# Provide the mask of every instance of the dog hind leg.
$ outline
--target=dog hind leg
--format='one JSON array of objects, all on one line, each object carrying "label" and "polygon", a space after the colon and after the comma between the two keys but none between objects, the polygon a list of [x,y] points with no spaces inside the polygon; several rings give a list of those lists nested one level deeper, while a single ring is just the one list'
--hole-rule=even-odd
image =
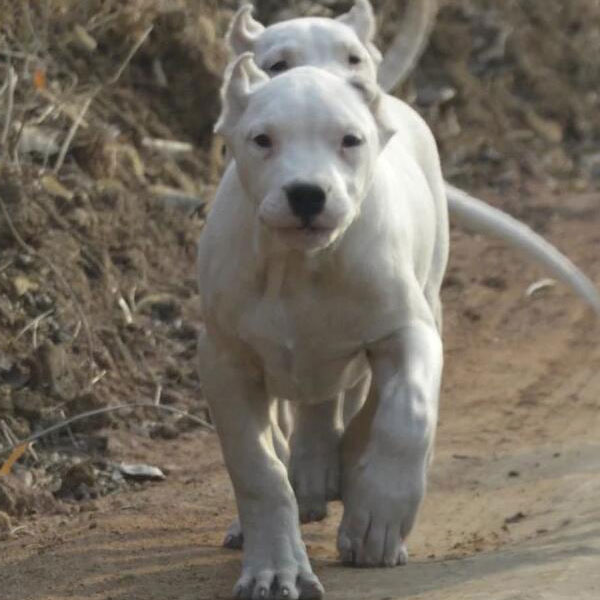
[{"label": "dog hind leg", "polygon": [[340,395],[328,401],[317,404],[300,404],[295,407],[294,426],[290,441],[290,453],[289,476],[298,502],[300,519],[302,523],[322,520],[327,514],[327,502],[339,498],[339,444],[343,430]]}]

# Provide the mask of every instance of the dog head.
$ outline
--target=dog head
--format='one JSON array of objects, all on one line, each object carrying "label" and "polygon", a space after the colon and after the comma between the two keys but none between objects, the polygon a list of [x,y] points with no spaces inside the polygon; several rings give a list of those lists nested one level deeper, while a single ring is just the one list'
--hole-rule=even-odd
[{"label": "dog head", "polygon": [[222,92],[222,112],[214,131],[223,135],[234,158],[240,179],[249,198],[255,203],[259,220],[269,233],[289,247],[305,251],[314,251],[328,246],[341,236],[359,213],[361,204],[369,189],[378,155],[392,133],[379,111],[380,91],[374,84],[354,79],[348,80],[314,67],[300,67],[273,79],[257,67],[250,53],[245,53],[232,63],[226,74]]},{"label": "dog head", "polygon": [[356,0],[352,10],[335,19],[308,17],[293,19],[272,25],[266,28],[252,17],[252,5],[246,5],[239,9],[232,21],[227,37],[230,46],[235,56],[248,51],[254,53],[256,62],[271,78],[297,66],[312,65],[344,76],[355,75],[371,81],[376,81],[377,68],[381,60],[381,55],[373,43],[376,28],[373,10],[369,0]]}]

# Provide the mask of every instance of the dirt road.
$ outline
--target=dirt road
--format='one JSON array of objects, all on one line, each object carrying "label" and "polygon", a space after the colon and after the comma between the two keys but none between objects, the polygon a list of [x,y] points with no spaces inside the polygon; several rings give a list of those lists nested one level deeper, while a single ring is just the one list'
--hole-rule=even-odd
[{"label": "dirt road", "polygon": [[[444,292],[446,311],[445,333],[447,362],[435,463],[431,472],[429,493],[409,547],[412,559],[408,566],[392,570],[351,570],[335,563],[335,531],[341,507],[334,505],[327,521],[304,528],[309,553],[331,599],[514,600],[589,600],[600,598],[600,328],[590,313],[566,290],[557,285],[526,299],[524,289],[542,275],[499,244],[454,232],[452,263]],[[197,600],[227,597],[239,570],[240,554],[220,548],[223,531],[234,513],[232,496],[215,437],[209,433],[188,432],[175,441],[156,441],[119,432],[110,441],[114,459],[141,460],[165,467],[168,481],[97,501],[74,516],[43,517],[25,523],[19,538],[0,546],[0,597],[4,600]],[[600,205],[596,194],[570,198],[542,195],[529,205],[529,214],[596,282],[600,282]]]}]

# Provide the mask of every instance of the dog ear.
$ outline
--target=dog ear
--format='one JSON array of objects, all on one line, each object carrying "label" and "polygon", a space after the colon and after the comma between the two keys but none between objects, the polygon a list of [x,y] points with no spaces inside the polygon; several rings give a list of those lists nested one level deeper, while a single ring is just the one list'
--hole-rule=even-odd
[{"label": "dog ear", "polygon": [[355,0],[354,5],[350,11],[336,18],[338,21],[352,28],[355,32],[363,44],[368,47],[374,38],[376,30],[376,23],[373,9],[369,0]]},{"label": "dog ear", "polygon": [[245,52],[229,65],[224,76],[224,81],[221,91],[222,107],[221,114],[214,128],[215,133],[226,135],[235,125],[246,108],[252,92],[258,87],[269,80],[268,75],[258,68],[253,59],[254,55],[249,52]]},{"label": "dog ear", "polygon": [[226,41],[236,56],[245,52],[252,51],[255,42],[260,35],[265,29],[263,25],[252,17],[252,12],[254,8],[251,4],[244,4],[235,14],[231,22],[226,37]]},{"label": "dog ear", "polygon": [[380,149],[383,150],[393,135],[397,132],[396,128],[392,125],[392,120],[386,112],[383,105],[383,100],[384,94],[380,87],[375,83],[359,77],[354,77],[349,80],[350,85],[358,91],[368,106],[378,127]]},{"label": "dog ear", "polygon": [[382,57],[381,53],[372,41],[375,36],[376,30],[376,22],[372,6],[368,0],[356,0],[354,6],[349,12],[337,17],[338,21],[352,28],[367,50],[376,66],[382,62]]}]

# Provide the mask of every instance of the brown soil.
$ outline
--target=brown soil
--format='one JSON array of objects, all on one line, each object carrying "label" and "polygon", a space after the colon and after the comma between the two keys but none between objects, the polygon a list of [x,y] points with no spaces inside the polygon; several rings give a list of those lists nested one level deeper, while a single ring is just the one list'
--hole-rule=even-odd
[{"label": "brown soil", "polygon": [[[198,302],[193,273],[194,242],[203,218],[167,204],[157,190],[166,187],[209,201],[219,171],[218,146],[211,146],[210,125],[217,111],[217,87],[225,58],[221,38],[235,2],[128,2],[51,0],[48,15],[38,6],[0,0],[0,88],[11,62],[19,73],[14,117],[22,123],[37,123],[54,98],[62,108],[44,117],[43,125],[62,142],[89,91],[102,84],[54,180],[47,179],[56,158],[16,152],[18,129],[11,130],[7,152],[0,155],[0,196],[23,247],[0,212],[0,416],[18,437],[80,411],[110,404],[151,400],[160,390],[163,403],[205,414],[194,365]],[[335,532],[341,509],[336,504],[325,522],[304,527],[309,552],[331,599],[388,599],[594,600],[600,596],[600,446],[600,326],[578,300],[560,286],[545,288],[527,299],[525,288],[544,275],[499,243],[453,231],[451,262],[444,289],[446,368],[436,455],[427,499],[410,544],[412,560],[406,568],[373,571],[344,569],[335,562]],[[495,3],[490,0],[448,0],[444,4],[428,53],[404,91],[435,128],[448,177],[539,229],[600,284],[599,124],[589,117],[598,113],[597,3],[575,0],[561,10],[545,1]],[[38,446],[40,464],[25,456],[0,492],[0,599],[5,600],[227,598],[239,568],[240,554],[220,549],[222,535],[235,510],[215,436],[138,408],[115,418],[96,420],[73,432],[82,447],[100,446],[100,461],[142,462],[160,466],[168,474],[165,482],[106,489],[97,499],[66,500],[55,493],[53,470],[61,468],[68,436],[50,440],[48,449]],[[163,155],[141,143],[145,137],[191,141],[194,151],[181,156]],[[115,83],[106,84],[150,23],[154,30]],[[387,40],[399,3],[376,1]],[[92,53],[73,37],[75,24],[83,24],[99,44]],[[300,14],[323,11],[323,2],[290,1]],[[281,3],[260,0],[261,18],[272,18]],[[440,101],[443,86],[457,90],[453,101]],[[122,298],[132,312],[133,322],[126,324]],[[166,87],[156,73],[161,67],[169,80]],[[505,47],[498,41],[511,30]]]},{"label": "brown soil", "polygon": [[[600,353],[597,323],[581,304],[562,288],[546,289],[533,298],[525,299],[524,288],[540,274],[522,264],[510,251],[488,241],[455,233],[451,269],[445,292],[447,365],[435,463],[431,472],[429,493],[410,545],[412,560],[407,567],[393,570],[350,570],[335,564],[335,531],[341,511],[336,504],[325,522],[304,527],[309,551],[330,598],[362,599],[405,598],[439,599],[494,598],[597,599],[600,577],[597,567],[600,553],[600,460],[599,431]],[[214,434],[188,431],[174,443],[119,433],[112,434],[110,456],[117,460],[141,460],[162,466],[168,473],[167,481],[84,505],[72,517],[56,516],[27,520],[17,539],[6,543],[0,562],[5,600],[226,598],[239,568],[240,554],[220,548],[223,531],[235,512],[231,491]],[[592,216],[548,222],[548,234],[600,280],[600,270],[594,255],[597,250],[600,215],[597,207]],[[540,193],[541,204],[551,213],[564,199]],[[584,197],[571,206],[589,207]]]}]

